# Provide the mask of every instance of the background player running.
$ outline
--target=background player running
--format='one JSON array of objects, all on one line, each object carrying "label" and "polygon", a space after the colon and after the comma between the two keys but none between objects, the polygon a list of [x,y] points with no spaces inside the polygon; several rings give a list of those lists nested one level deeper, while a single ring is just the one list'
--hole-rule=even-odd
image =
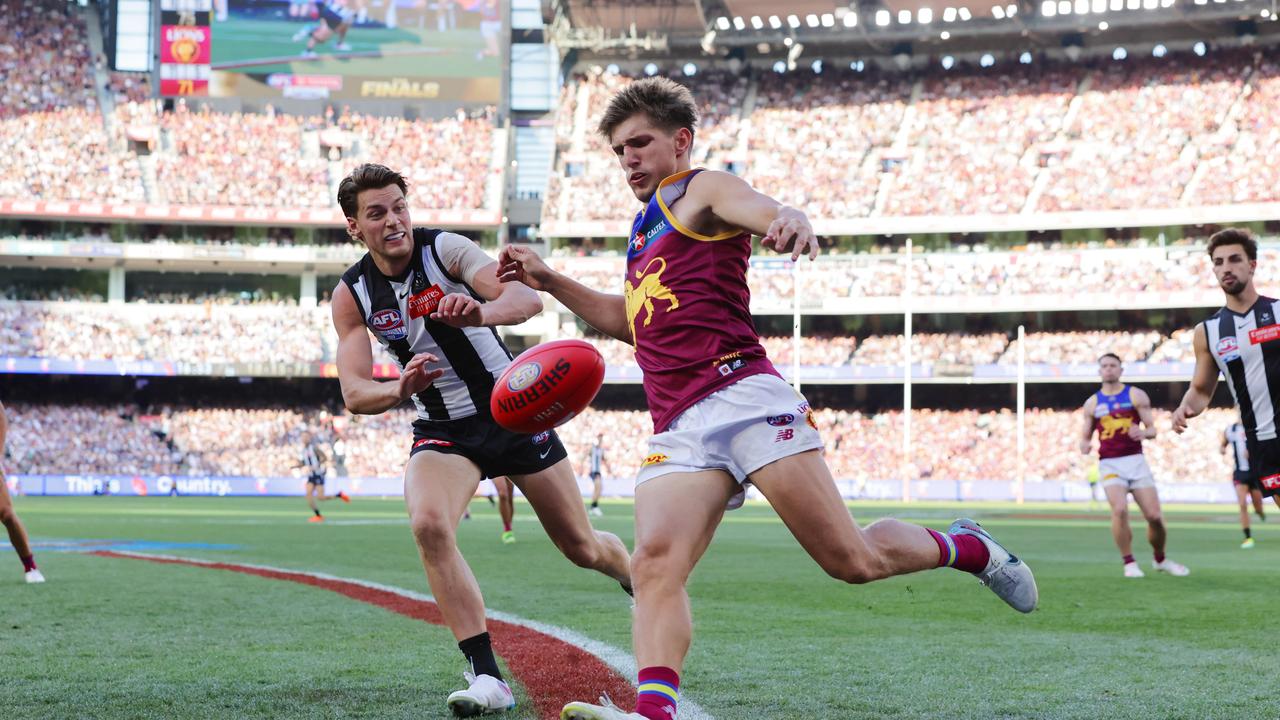
[{"label": "background player running", "polygon": [[1261,491],[1257,476],[1252,470],[1249,463],[1247,445],[1247,435],[1242,424],[1233,422],[1223,433],[1220,448],[1224,454],[1230,450],[1234,465],[1233,474],[1233,484],[1238,500],[1240,511],[1241,523],[1244,539],[1241,544],[1241,549],[1253,549],[1254,543],[1251,532],[1248,508],[1250,497],[1259,519],[1265,522],[1265,516]]},{"label": "background player running", "polygon": [[317,501],[326,501],[340,498],[345,504],[351,500],[344,490],[334,495],[325,495],[325,489],[327,458],[311,432],[304,432],[301,437],[303,447],[299,456],[299,466],[305,469],[308,474],[305,493],[308,505],[314,514],[308,521],[314,523],[323,522],[323,517],[318,507]]},{"label": "background player running", "polygon": [[1274,387],[1280,393],[1280,323],[1276,322],[1280,306],[1275,299],[1259,295],[1253,283],[1257,264],[1257,242],[1247,230],[1228,228],[1210,236],[1208,248],[1215,276],[1226,297],[1226,306],[1196,327],[1193,342],[1197,363],[1190,386],[1173,416],[1173,430],[1180,434],[1185,432],[1188,420],[1201,414],[1211,401],[1220,373],[1226,378],[1245,430],[1250,467],[1256,473],[1263,497],[1272,496],[1280,505],[1280,441],[1277,436]]},{"label": "background player running", "polygon": [[[405,497],[412,531],[434,597],[472,670],[466,674],[469,687],[449,695],[448,704],[454,715],[466,717],[513,709],[515,698],[501,676],[486,627],[484,602],[477,581],[457,547],[456,528],[483,477],[507,476],[519,486],[553,542],[574,564],[599,571],[630,588],[630,562],[625,546],[615,535],[592,530],[567,454],[554,431],[528,435],[503,430],[488,413],[494,382],[510,366],[511,357],[497,336],[496,326],[520,324],[542,310],[541,298],[526,286],[498,283],[495,261],[464,236],[412,227],[403,177],[383,165],[359,165],[339,186],[338,198],[352,237],[365,245],[369,252],[345,273],[333,294],[331,309],[338,336],[337,367],[345,406],[356,414],[380,414],[411,399],[417,411],[409,460],[405,469]],[[402,369],[399,381],[383,383],[372,380],[371,331]]]},{"label": "background player running", "polygon": [[590,450],[589,463],[589,477],[592,483],[592,495],[590,507],[590,514],[598,517],[603,516],[603,510],[598,506],[602,495],[603,475],[607,464],[605,451],[603,447],[603,434],[598,434]]},{"label": "background player running", "polygon": [[[24,526],[14,510],[3,468],[0,468],[0,523],[6,528],[10,542],[23,565],[26,583],[44,583],[45,579],[35,562],[29,539]],[[0,459],[5,455],[8,424],[4,407],[0,403]]]},{"label": "background player running", "polygon": [[501,277],[546,291],[600,332],[634,345],[656,433],[636,481],[635,616],[633,639],[640,674],[636,712],[627,713],[609,704],[569,703],[562,718],[671,720],[677,714],[679,678],[693,631],[687,581],[727,510],[740,504],[748,482],[757,486],[799,542],[829,575],[853,584],[949,565],[976,574],[1010,605],[1025,613],[1035,608],[1038,598],[1032,572],[973,522],[959,519],[946,534],[888,518],[861,529],[851,518],[821,453],[822,443],[805,400],[781,378],[767,358],[751,320],[747,271],[753,233],[764,237],[763,246],[792,256],[817,257],[818,243],[806,214],[761,194],[733,174],[692,169],[690,158],[697,121],[697,106],[687,89],[663,77],[632,82],[611,100],[598,127],[617,157],[633,195],[645,205],[633,224],[623,295],[597,292],[549,268],[527,246],[507,245],[502,251]]},{"label": "background player running", "polygon": [[1187,576],[1189,572],[1186,567],[1165,557],[1167,534],[1155,482],[1142,450],[1142,440],[1155,438],[1157,433],[1149,397],[1143,390],[1120,382],[1123,368],[1120,358],[1112,352],[1098,358],[1102,387],[1083,404],[1084,433],[1080,443],[1081,453],[1091,454],[1093,436],[1096,430],[1099,438],[1099,473],[1103,490],[1111,507],[1111,526],[1114,541],[1122,556],[1124,576],[1134,578],[1145,576],[1132,554],[1132,531],[1129,520],[1128,495],[1132,494],[1148,525],[1147,537],[1153,549],[1155,569],[1176,576]]}]

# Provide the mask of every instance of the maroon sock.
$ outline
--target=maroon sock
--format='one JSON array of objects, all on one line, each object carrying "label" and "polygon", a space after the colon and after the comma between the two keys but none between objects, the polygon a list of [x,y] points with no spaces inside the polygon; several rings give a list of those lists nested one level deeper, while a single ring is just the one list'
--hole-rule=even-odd
[{"label": "maroon sock", "polygon": [[1136,563],[1135,559],[1133,555],[1129,554],[1130,555],[1124,555],[1122,559],[1123,564]]},{"label": "maroon sock", "polygon": [[1163,552],[1158,551],[1154,553],[1154,559],[1156,563],[1160,563],[1164,561],[1166,556]]},{"label": "maroon sock", "polygon": [[24,572],[29,572],[38,569],[34,560],[34,555],[20,558],[24,568]]},{"label": "maroon sock", "polygon": [[964,534],[945,534],[926,528],[939,547],[940,556],[938,567],[950,567],[975,574],[984,571],[990,559],[989,551],[983,542],[975,536]]},{"label": "maroon sock", "polygon": [[504,528],[504,532],[510,532],[512,528],[512,525],[510,521],[504,521],[503,524]]},{"label": "maroon sock", "polygon": [[638,676],[638,689],[636,713],[650,720],[673,720],[677,717],[679,677],[675,671],[667,667],[656,666],[640,669]]}]

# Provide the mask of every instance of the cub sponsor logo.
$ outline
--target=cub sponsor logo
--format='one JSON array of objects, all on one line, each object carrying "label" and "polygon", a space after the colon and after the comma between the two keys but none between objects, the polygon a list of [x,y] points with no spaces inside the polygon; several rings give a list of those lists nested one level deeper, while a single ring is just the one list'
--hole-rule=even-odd
[{"label": "cub sponsor logo", "polygon": [[654,453],[645,457],[642,463],[642,467],[645,467],[656,464],[664,463],[669,460],[669,456],[661,453]]},{"label": "cub sponsor logo", "polygon": [[437,285],[433,285],[409,297],[408,308],[410,317],[415,319],[429,315],[435,311],[445,294],[443,290]]},{"label": "cub sponsor logo", "polygon": [[540,364],[536,362],[528,362],[516,369],[512,374],[508,382],[508,388],[513,392],[518,392],[527,388],[535,382],[541,374],[542,368]]},{"label": "cub sponsor logo", "polygon": [[1223,362],[1229,362],[1239,358],[1239,345],[1236,337],[1231,336],[1221,338],[1217,345],[1217,355],[1225,361]]},{"label": "cub sponsor logo", "polygon": [[407,337],[407,331],[404,325],[400,311],[396,309],[387,309],[376,312],[370,317],[369,324],[374,330],[388,340],[399,340]]},{"label": "cub sponsor logo", "polygon": [[452,441],[442,440],[431,438],[424,438],[414,442],[413,447],[414,449],[425,446],[453,447],[456,444]]},{"label": "cub sponsor logo", "polygon": [[792,424],[795,420],[795,416],[789,413],[785,413],[780,415],[768,417],[766,419],[767,424],[777,427],[787,426]]},{"label": "cub sponsor logo", "polygon": [[[1267,326],[1258,328],[1249,332],[1250,343],[1253,345],[1269,342],[1273,340],[1280,339],[1280,324],[1273,324]],[[1235,338],[1223,338],[1234,340]],[[1221,341],[1218,346],[1221,348]]]}]

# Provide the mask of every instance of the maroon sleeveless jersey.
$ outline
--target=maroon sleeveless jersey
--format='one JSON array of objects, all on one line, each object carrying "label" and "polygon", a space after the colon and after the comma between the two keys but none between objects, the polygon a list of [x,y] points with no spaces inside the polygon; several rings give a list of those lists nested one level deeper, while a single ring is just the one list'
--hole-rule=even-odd
[{"label": "maroon sleeveless jersey", "polygon": [[664,432],[678,415],[706,396],[745,377],[764,373],[778,375],[761,344],[750,314],[750,295],[746,277],[751,251],[751,235],[742,231],[704,237],[681,225],[671,210],[699,170],[689,170],[664,179],[633,225],[629,246],[625,284],[626,310],[655,432]]},{"label": "maroon sleeveless jersey", "polygon": [[1115,395],[1105,395],[1100,389],[1095,396],[1094,425],[1099,437],[1099,459],[1121,457],[1142,453],[1141,441],[1132,439],[1128,434],[1130,428],[1138,424],[1140,417],[1130,398],[1131,386],[1125,385],[1121,392]]}]

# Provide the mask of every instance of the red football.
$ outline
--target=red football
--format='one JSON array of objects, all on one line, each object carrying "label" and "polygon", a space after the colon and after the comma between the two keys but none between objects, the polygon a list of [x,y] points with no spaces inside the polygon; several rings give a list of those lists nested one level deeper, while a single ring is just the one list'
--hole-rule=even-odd
[{"label": "red football", "polygon": [[548,430],[569,421],[589,405],[603,385],[606,365],[603,358],[594,346],[581,340],[566,339],[547,342],[529,349],[516,358],[498,380],[491,395],[491,414],[498,424],[514,432],[532,434]]}]

